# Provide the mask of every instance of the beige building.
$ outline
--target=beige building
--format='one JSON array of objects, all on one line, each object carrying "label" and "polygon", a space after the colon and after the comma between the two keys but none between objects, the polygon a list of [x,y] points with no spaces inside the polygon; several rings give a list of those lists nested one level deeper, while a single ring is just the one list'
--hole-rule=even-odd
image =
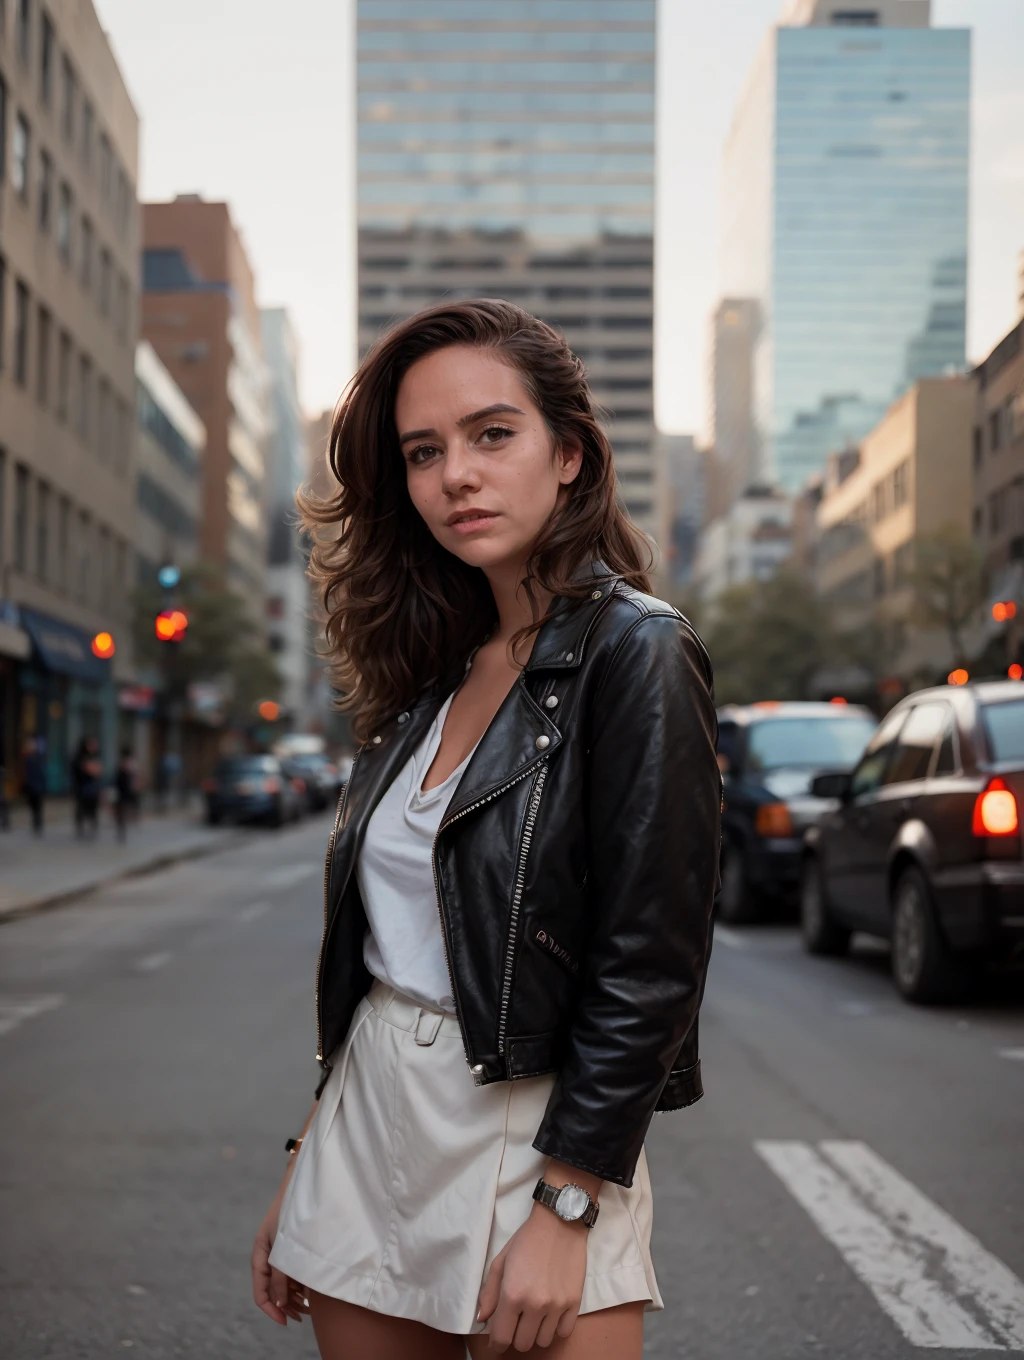
[{"label": "beige building", "polygon": [[1024,317],[974,371],[976,402],[973,441],[974,502],[973,525],[975,538],[983,554],[994,598],[1013,598],[1024,606]]},{"label": "beige building", "polygon": [[891,407],[880,424],[859,444],[858,456],[848,451],[830,461],[817,514],[817,539],[814,571],[819,592],[833,608],[837,624],[844,629],[854,629],[874,616],[889,623],[894,650],[908,638],[913,604],[911,586],[916,540],[949,526],[968,535],[971,527],[971,433],[974,420],[974,391],[969,377],[922,379]]},{"label": "beige building", "polygon": [[[36,735],[46,743],[51,788],[65,787],[68,752],[83,734],[98,734],[109,763],[118,737],[115,682],[131,675],[130,612],[136,485],[134,459],[134,359],[137,325],[138,215],[136,197],[138,118],[91,0],[0,3],[0,253],[0,604],[7,627],[0,657],[0,699],[7,750],[18,750],[25,736]],[[117,650],[112,660],[94,655],[91,641],[100,632],[111,633]],[[9,755],[8,778],[17,773]]]}]

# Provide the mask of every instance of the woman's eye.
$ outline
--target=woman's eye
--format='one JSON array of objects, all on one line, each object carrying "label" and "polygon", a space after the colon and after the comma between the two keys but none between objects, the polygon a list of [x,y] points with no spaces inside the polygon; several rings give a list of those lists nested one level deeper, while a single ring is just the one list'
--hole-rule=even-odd
[{"label": "woman's eye", "polygon": [[439,452],[436,446],[420,445],[415,447],[406,454],[408,462],[417,465],[421,465],[427,462]]},{"label": "woman's eye", "polygon": [[488,427],[481,433],[480,442],[485,443],[496,443],[514,434],[513,430],[507,427],[495,426]]}]

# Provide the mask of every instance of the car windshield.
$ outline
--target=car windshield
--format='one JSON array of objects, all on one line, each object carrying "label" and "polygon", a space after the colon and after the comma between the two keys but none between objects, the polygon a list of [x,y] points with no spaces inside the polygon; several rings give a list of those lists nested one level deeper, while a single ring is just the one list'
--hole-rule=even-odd
[{"label": "car windshield", "polygon": [[984,705],[981,709],[993,759],[997,761],[1024,760],[1024,699]]},{"label": "car windshield", "polygon": [[823,717],[763,719],[751,725],[748,731],[747,764],[751,771],[760,772],[786,768],[844,769],[852,767],[859,757],[876,726],[868,717],[852,716],[842,718]]},{"label": "car windshield", "polygon": [[217,765],[217,773],[222,776],[234,777],[245,774],[268,774],[275,773],[277,769],[277,764],[274,758],[269,756],[251,756],[230,759],[222,761]]}]

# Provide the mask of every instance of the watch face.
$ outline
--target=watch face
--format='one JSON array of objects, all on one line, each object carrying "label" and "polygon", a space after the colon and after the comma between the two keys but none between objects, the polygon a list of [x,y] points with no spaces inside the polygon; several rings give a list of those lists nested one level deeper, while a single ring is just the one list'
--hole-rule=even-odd
[{"label": "watch face", "polygon": [[556,1212],[564,1219],[568,1221],[574,1221],[579,1219],[587,1209],[589,1202],[589,1195],[582,1189],[574,1185],[566,1185],[560,1190],[555,1206]]}]

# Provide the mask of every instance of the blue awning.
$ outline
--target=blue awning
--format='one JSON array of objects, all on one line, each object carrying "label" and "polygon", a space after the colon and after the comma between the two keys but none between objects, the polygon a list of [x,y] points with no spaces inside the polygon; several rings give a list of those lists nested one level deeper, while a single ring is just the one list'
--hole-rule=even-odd
[{"label": "blue awning", "polygon": [[110,677],[110,661],[95,657],[91,649],[91,636],[79,628],[21,606],[20,613],[22,626],[29,634],[45,666],[50,670],[71,676],[80,680],[95,683],[105,682]]}]

